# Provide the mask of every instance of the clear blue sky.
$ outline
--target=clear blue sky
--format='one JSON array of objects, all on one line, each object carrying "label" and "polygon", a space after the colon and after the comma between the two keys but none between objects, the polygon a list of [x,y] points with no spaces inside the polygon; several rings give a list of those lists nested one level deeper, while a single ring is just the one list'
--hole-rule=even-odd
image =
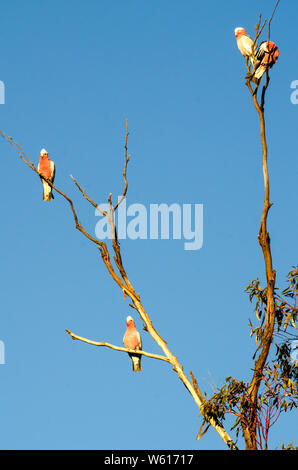
[{"label": "clear blue sky", "polygon": [[[56,164],[56,184],[73,197],[81,221],[93,234],[97,220],[93,210],[81,197],[68,175],[73,174],[98,203],[105,202],[110,191],[115,198],[121,192],[125,119],[128,119],[130,162],[128,172],[129,187],[127,203],[204,204],[204,244],[200,251],[184,251],[182,240],[127,240],[120,243],[127,272],[154,324],[187,371],[192,370],[202,390],[212,394],[212,382],[219,386],[228,375],[249,381],[255,342],[249,338],[248,319],[256,319],[244,287],[254,278],[264,279],[264,265],[257,237],[263,200],[263,180],[257,115],[244,82],[244,61],[235,44],[234,27],[243,25],[252,36],[259,12],[269,18],[276,1],[207,1],[198,0],[102,1],[6,1],[1,2],[1,53],[0,78],[5,84],[5,104],[0,106],[1,129],[14,137],[37,164],[41,147],[45,147]],[[2,168],[0,179],[1,203],[1,304],[0,339],[5,343],[5,364],[0,366],[0,449],[226,449],[225,444],[212,429],[197,443],[194,438],[202,422],[195,404],[167,363],[143,358],[143,373],[133,375],[128,355],[70,340],[64,328],[91,339],[122,345],[126,316],[133,313],[139,330],[142,325],[108,274],[96,250],[74,227],[70,210],[59,195],[49,204],[43,202],[41,182],[2,139],[0,145]],[[297,1],[281,2],[272,24],[271,37],[280,47],[280,59],[272,71],[266,106],[272,202],[269,225],[278,286],[283,287],[286,274],[297,261],[297,137],[298,107],[290,103],[291,82],[298,79],[297,58]],[[270,448],[298,439],[294,416],[287,415],[272,430]],[[144,350],[160,352],[146,332],[142,332]]]}]

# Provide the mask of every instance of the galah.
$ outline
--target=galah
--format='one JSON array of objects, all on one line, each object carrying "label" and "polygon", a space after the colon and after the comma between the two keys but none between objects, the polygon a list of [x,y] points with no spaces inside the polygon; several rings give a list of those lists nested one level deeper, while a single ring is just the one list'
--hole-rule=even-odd
[{"label": "galah", "polygon": [[254,42],[247,34],[245,29],[242,27],[238,27],[234,30],[235,34],[238,48],[244,57],[248,57],[252,65],[254,64],[254,45],[253,47]]},{"label": "galah", "polygon": [[[142,345],[140,333],[136,329],[134,321],[132,317],[128,316],[126,320],[126,324],[127,328],[123,338],[123,341],[125,348],[135,350],[142,350]],[[142,371],[141,362],[141,355],[130,353],[129,354],[132,360],[132,364],[133,372]]]},{"label": "galah", "polygon": [[279,56],[279,52],[278,48],[274,42],[270,41],[263,41],[260,45],[256,54],[256,62],[254,68],[254,74],[251,80],[257,84],[259,84],[261,78],[267,69],[270,69],[277,61]]},{"label": "galah", "polygon": [[[52,183],[54,182],[55,174],[55,166],[54,162],[50,160],[48,156],[48,152],[44,149],[43,148],[40,152],[40,158],[38,166],[38,172]],[[45,201],[49,201],[54,197],[52,193],[52,188],[46,181],[41,178],[41,179],[43,186],[43,200]]]}]

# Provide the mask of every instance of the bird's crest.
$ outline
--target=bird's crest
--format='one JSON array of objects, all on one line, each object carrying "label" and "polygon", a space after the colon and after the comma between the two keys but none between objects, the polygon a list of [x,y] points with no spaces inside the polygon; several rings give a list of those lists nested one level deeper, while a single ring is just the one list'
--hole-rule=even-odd
[{"label": "bird's crest", "polygon": [[235,35],[240,32],[243,31],[246,35],[246,32],[244,28],[242,27],[236,27],[234,31],[235,33]]}]

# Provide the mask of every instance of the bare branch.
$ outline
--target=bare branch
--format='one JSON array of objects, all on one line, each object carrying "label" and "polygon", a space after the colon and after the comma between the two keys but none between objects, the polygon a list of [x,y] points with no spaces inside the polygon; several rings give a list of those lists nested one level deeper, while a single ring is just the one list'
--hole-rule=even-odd
[{"label": "bare branch", "polygon": [[31,160],[26,154],[21,147],[13,138],[9,136],[0,129],[0,134],[12,147],[16,149],[20,157],[39,177],[45,181],[58,193],[69,203],[74,218],[75,224],[77,229],[91,241],[101,248],[106,252],[106,247],[105,243],[98,240],[90,235],[79,222],[72,200],[62,191],[55,186],[49,179],[44,177],[43,175],[39,173],[37,169]]},{"label": "bare branch", "polygon": [[106,211],[102,211],[98,205],[88,196],[84,189],[82,189],[82,188],[72,175],[70,175],[71,179],[72,179],[79,190],[84,196],[89,203],[95,208],[103,215],[107,217],[109,217],[108,216]]},{"label": "bare branch", "polygon": [[[73,340],[79,340],[86,343],[96,346],[101,346],[110,348],[114,350],[121,351],[119,352],[132,353],[130,354],[136,353],[136,351],[122,347],[116,346],[106,342],[101,342],[93,341],[75,334],[69,330],[68,329],[64,330],[71,336]],[[143,350],[138,350],[137,353],[141,355],[143,355],[150,358],[161,360],[166,362],[170,362],[169,358],[165,356],[155,354],[147,352]]]},{"label": "bare branch", "polygon": [[38,172],[35,166],[28,156],[25,153],[17,142],[10,136],[5,133],[1,130],[0,129],[0,134],[12,147],[16,149],[17,153],[18,153],[20,158],[32,169],[37,173],[39,173]]},{"label": "bare branch", "polygon": [[276,10],[279,4],[280,0],[278,0],[276,4],[270,19],[268,25],[268,43],[270,40],[270,36],[271,22],[274,16]]},{"label": "bare branch", "polygon": [[[104,214],[109,222],[112,229],[112,233],[113,249],[115,253],[114,259],[121,275],[122,279],[116,273],[112,265],[108,249],[105,243],[101,242],[93,237],[79,224],[77,215],[72,200],[47,179],[40,175],[34,165],[21,148],[14,140],[1,131],[1,135],[15,148],[22,159],[38,176],[48,182],[50,186],[54,189],[67,200],[71,208],[75,222],[76,228],[82,232],[89,240],[96,244],[100,252],[103,261],[114,281],[118,284],[123,294],[131,299],[133,308],[137,310],[146,330],[161,348],[166,356],[161,356],[139,351],[144,355],[149,355],[149,357],[156,358],[170,363],[180,379],[188,390],[202,413],[204,413],[202,396],[201,398],[198,393],[198,387],[192,384],[184,372],[182,366],[168,348],[167,343],[154,328],[150,319],[141,302],[140,295],[136,293],[126,274],[123,264],[120,251],[120,246],[117,237],[116,230],[113,230],[114,218],[114,212],[126,195],[127,187],[126,171],[129,158],[127,155],[127,145],[128,131],[126,126],[124,177],[125,185],[122,197],[113,208],[111,194],[109,197],[110,214]],[[223,427],[218,424],[213,418],[206,417],[206,419],[218,433],[230,449],[237,449],[235,444]],[[129,350],[105,343],[97,343],[74,334],[67,330],[68,333],[74,338],[90,344],[105,346],[125,352],[131,352]],[[77,187],[84,196],[93,206],[97,208],[97,206],[80,186],[72,176],[72,178]]]},{"label": "bare branch", "polygon": [[124,188],[123,193],[120,199],[116,204],[114,207],[114,212],[122,202],[126,196],[127,191],[128,187],[127,179],[126,175],[127,171],[127,166],[130,159],[130,155],[127,155],[127,144],[129,132],[128,133],[127,119],[126,122],[126,133],[124,149],[124,159],[125,159],[123,176],[125,185]]},{"label": "bare branch", "polygon": [[258,40],[264,28],[267,21],[267,19],[265,19],[261,28],[260,29],[261,14],[260,14],[258,23],[257,24],[255,28],[256,30],[256,34],[253,45],[254,48],[257,48],[258,44]]}]

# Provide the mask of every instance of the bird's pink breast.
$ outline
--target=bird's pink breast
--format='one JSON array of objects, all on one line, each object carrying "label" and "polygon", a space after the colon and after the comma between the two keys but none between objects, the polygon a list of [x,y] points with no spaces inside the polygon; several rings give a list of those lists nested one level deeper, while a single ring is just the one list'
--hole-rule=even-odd
[{"label": "bird's pink breast", "polygon": [[138,335],[136,330],[131,331],[130,332],[128,328],[125,334],[123,342],[124,342],[124,346],[129,349],[136,349],[139,343]]},{"label": "bird's pink breast", "polygon": [[51,169],[50,162],[49,158],[47,158],[43,157],[45,158],[40,158],[39,167],[39,171],[44,177],[49,178],[51,177]]}]

